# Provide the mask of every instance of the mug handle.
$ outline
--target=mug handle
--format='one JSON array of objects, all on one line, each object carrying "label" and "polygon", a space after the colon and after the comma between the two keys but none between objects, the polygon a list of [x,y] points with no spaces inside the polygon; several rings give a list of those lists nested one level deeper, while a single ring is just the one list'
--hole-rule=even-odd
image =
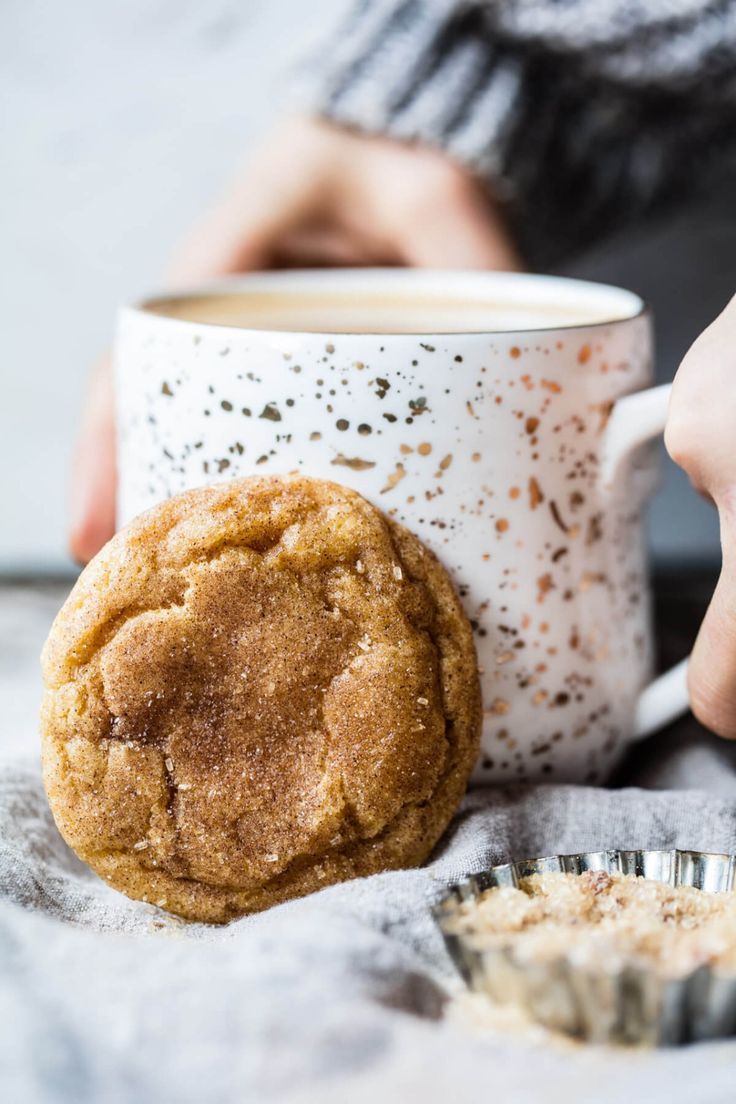
[{"label": "mug handle", "polygon": [[[640,445],[663,433],[666,422],[671,386],[667,384],[626,395],[615,401],[607,426],[601,465],[601,470],[604,486],[612,486],[621,463]],[[687,711],[689,707],[687,680],[688,659],[685,659],[650,683],[639,695],[635,708],[632,741],[649,736]]]}]

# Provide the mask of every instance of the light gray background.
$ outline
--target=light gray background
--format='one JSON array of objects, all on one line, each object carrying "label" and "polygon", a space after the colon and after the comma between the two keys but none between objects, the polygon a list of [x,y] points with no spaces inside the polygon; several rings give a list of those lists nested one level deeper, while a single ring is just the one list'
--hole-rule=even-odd
[{"label": "light gray background", "polygon": [[[0,289],[0,573],[69,570],[64,547],[68,460],[85,378],[93,359],[109,340],[116,304],[156,284],[175,239],[217,190],[280,106],[284,72],[345,5],[345,0],[82,0],[4,0],[0,7],[0,238],[2,282]],[[570,267],[574,273],[622,282],[649,296],[657,310],[660,335],[660,376],[667,379],[690,340],[736,288],[736,223],[727,197],[672,225],[634,233]],[[717,529],[711,509],[688,493],[685,479],[668,472],[665,494],[654,507],[654,547],[660,558],[706,558],[717,553]]]}]

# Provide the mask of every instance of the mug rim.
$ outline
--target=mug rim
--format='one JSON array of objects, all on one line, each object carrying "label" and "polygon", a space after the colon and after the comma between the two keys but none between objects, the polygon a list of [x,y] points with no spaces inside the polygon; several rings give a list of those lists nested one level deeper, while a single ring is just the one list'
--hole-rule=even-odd
[{"label": "mug rim", "polygon": [[[235,274],[165,292],[147,294],[120,309],[121,314],[132,314],[162,323],[230,334],[249,334],[282,339],[286,336],[308,339],[385,338],[393,339],[446,338],[464,339],[519,334],[551,334],[604,328],[632,322],[651,315],[650,304],[635,292],[617,285],[571,277],[533,273],[468,270],[364,267],[360,268],[286,269]],[[215,295],[227,295],[250,290],[328,293],[373,290],[389,294],[393,289],[434,296],[452,296],[462,302],[463,286],[479,295],[514,288],[518,298],[509,305],[519,308],[529,303],[521,294],[533,290],[549,292],[549,297],[539,299],[532,306],[552,305],[554,291],[564,287],[571,298],[582,295],[589,303],[606,298],[629,303],[630,312],[617,314],[613,308],[609,317],[560,325],[538,325],[473,329],[399,331],[390,329],[324,329],[272,328],[206,321],[165,314],[152,309],[156,305]]]}]

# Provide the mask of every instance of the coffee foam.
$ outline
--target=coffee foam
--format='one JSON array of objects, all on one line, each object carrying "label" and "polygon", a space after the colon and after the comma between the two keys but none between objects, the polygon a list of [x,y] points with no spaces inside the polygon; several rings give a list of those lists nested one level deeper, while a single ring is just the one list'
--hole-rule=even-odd
[{"label": "coffee foam", "polygon": [[630,317],[619,305],[618,311],[609,303],[576,302],[568,303],[529,303],[490,298],[470,298],[398,293],[392,295],[358,291],[354,293],[277,292],[255,291],[196,295],[157,299],[148,303],[146,309],[153,313],[187,321],[249,329],[316,333],[423,334],[518,331],[552,329],[595,324]]}]

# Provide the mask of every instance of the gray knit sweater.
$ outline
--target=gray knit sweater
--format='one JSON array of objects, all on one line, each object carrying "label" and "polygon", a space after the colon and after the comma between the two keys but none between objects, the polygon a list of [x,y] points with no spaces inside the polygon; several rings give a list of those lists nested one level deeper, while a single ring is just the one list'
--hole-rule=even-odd
[{"label": "gray knit sweater", "polygon": [[349,126],[440,146],[489,181],[496,195],[505,200],[522,247],[538,264],[549,264],[627,222],[692,197],[716,178],[732,173],[736,160],[736,0],[361,0],[321,53],[315,105],[322,114]]}]

